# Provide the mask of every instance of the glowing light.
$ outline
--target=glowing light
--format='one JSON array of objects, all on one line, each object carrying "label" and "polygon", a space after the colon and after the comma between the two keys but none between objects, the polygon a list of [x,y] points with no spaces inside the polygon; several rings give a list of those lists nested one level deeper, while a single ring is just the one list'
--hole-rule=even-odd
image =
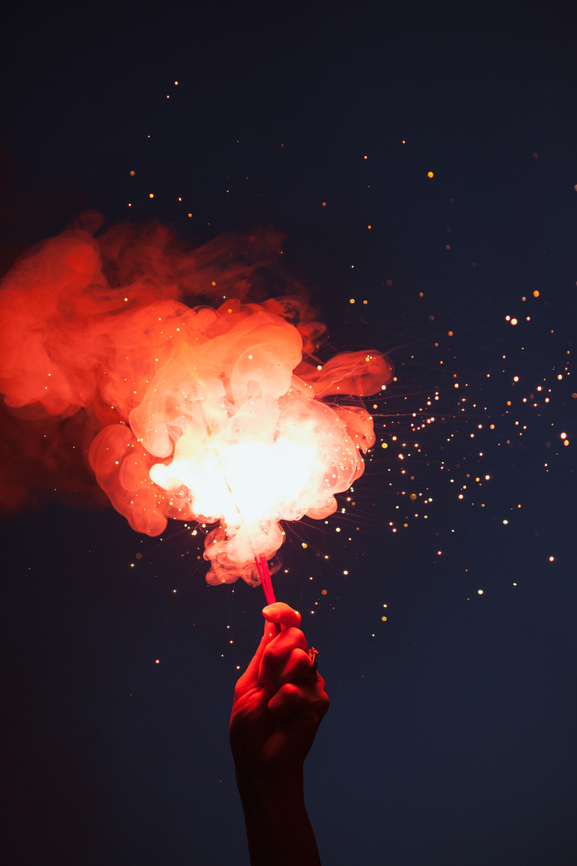
[{"label": "glowing light", "polygon": [[[199,455],[192,442],[179,442],[178,457],[170,464],[157,463],[151,467],[150,476],[154,482],[168,491],[178,489],[183,485],[194,492],[194,508],[197,513],[216,519],[222,519],[230,531],[234,528],[240,529],[243,525],[256,523],[266,521],[270,514],[279,515],[279,519],[291,519],[291,503],[297,498],[313,477],[322,475],[323,466],[312,446],[286,438],[279,438],[273,445],[254,441],[223,445],[217,449],[205,449]],[[245,555],[239,560],[251,558],[250,539]]]},{"label": "glowing light", "polygon": [[432,178],[434,177],[434,173],[431,171],[430,170],[427,174],[428,178]]},{"label": "glowing light", "polygon": [[[148,280],[130,283],[129,304],[107,284],[99,245],[107,242],[68,233],[45,242],[33,251],[34,269],[17,264],[5,278],[0,303],[1,320],[11,319],[11,332],[2,331],[2,389],[7,402],[14,407],[40,403],[47,415],[68,417],[81,408],[98,406],[102,425],[90,447],[89,460],[101,487],[135,530],[154,536],[163,533],[169,518],[201,522],[206,532],[205,557],[211,564],[208,582],[258,581],[254,556],[272,557],[286,538],[279,521],[310,517],[323,520],[337,509],[335,494],[347,490],[364,471],[363,454],[376,443],[372,417],[362,406],[322,403],[324,397],[375,394],[394,377],[392,367],[378,352],[348,352],[327,361],[320,371],[314,354],[316,336],[324,326],[310,321],[304,300],[277,298],[247,305],[233,297],[218,308],[187,306],[176,298],[174,262],[165,262],[168,235],[163,231],[145,236],[146,253],[159,267],[152,291]],[[198,269],[198,251],[177,253],[176,265],[200,294],[221,299],[231,254],[227,239],[220,256]],[[275,236],[260,237],[267,256],[279,245]],[[234,260],[234,280],[240,285],[245,277]],[[18,302],[24,288],[32,302],[26,306]],[[101,408],[114,405],[114,417],[105,415]],[[51,359],[56,344],[60,367]]]}]

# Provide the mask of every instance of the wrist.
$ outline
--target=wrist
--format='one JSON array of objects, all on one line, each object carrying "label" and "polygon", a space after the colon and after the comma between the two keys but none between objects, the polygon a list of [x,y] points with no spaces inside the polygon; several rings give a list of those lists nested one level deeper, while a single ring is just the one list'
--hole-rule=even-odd
[{"label": "wrist", "polygon": [[280,772],[252,765],[246,765],[236,768],[236,780],[240,796],[244,806],[251,808],[261,803],[264,809],[282,810],[288,808],[292,811],[304,809],[303,773],[301,767],[300,771]]},{"label": "wrist", "polygon": [[252,866],[321,866],[314,836],[305,807],[302,771],[283,773],[265,771],[260,767],[245,766],[237,769],[237,784],[243,807]]},{"label": "wrist", "polygon": [[270,792],[287,788],[294,789],[303,785],[303,766],[289,767],[267,766],[259,763],[247,761],[235,761],[235,768],[237,784],[249,785]]}]

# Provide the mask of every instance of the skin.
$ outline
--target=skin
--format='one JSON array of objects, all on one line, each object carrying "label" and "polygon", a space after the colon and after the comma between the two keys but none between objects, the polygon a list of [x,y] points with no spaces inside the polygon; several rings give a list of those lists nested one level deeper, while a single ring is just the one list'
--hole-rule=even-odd
[{"label": "skin", "polygon": [[[303,785],[303,763],[313,743],[317,729],[329,706],[324,679],[316,672],[312,672],[307,642],[300,628],[301,615],[286,604],[278,602],[263,609],[266,621],[263,638],[249,666],[236,685],[230,724],[230,742],[236,769],[237,782],[244,810],[250,856],[252,866],[319,866],[320,862],[315,839],[304,804]],[[280,623],[281,633],[277,632],[275,623]]]}]

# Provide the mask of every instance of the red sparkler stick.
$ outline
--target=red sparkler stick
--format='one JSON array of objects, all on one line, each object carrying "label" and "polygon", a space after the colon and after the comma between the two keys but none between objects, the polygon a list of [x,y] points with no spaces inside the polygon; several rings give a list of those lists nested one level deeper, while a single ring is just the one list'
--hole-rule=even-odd
[{"label": "red sparkler stick", "polygon": [[[258,572],[266,599],[268,605],[272,604],[276,601],[267,560],[265,556],[263,555],[254,557]],[[279,623],[276,623],[275,626],[278,633],[281,633],[281,627]]]}]

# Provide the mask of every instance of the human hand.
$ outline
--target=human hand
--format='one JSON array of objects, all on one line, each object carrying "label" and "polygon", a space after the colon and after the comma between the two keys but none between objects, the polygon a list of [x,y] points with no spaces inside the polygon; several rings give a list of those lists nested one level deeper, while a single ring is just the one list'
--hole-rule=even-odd
[{"label": "human hand", "polygon": [[[267,621],[261,642],[245,673],[237,680],[230,723],[230,743],[238,773],[250,770],[267,776],[284,777],[302,773],[302,765],[312,745],[317,729],[329,706],[323,678],[313,669],[304,634],[300,629],[301,615],[281,601],[264,608],[263,613]],[[280,623],[282,631],[278,634],[275,629],[275,623]]]}]

